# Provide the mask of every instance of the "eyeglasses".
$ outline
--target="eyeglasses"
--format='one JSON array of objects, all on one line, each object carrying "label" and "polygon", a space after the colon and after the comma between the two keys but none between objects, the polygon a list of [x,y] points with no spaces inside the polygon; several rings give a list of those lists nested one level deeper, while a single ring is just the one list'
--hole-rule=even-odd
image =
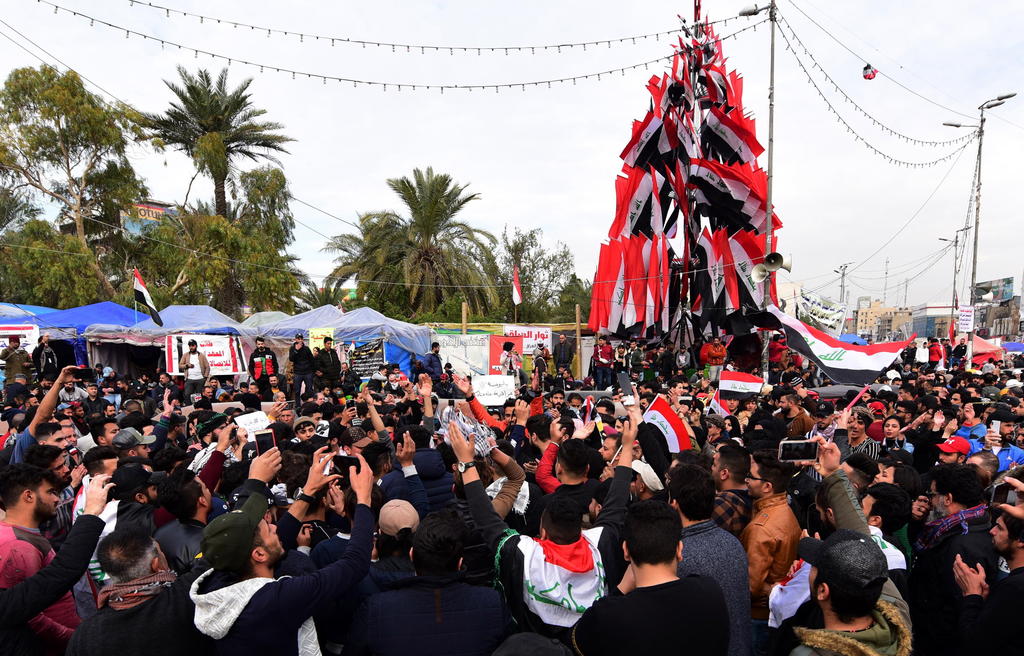
[{"label": "eyeglasses", "polygon": [[746,481],[747,480],[752,480],[763,481],[766,479],[759,477],[757,477],[749,474],[744,477]]}]

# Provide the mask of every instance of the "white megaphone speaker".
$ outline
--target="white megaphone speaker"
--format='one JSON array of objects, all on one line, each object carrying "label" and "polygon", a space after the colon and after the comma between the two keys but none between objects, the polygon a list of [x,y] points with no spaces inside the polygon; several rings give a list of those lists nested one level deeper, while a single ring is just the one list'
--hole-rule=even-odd
[{"label": "white megaphone speaker", "polygon": [[784,269],[790,273],[792,269],[792,260],[790,255],[783,255],[777,252],[771,252],[766,255],[764,261],[764,266],[770,273],[780,269]]},{"label": "white megaphone speaker", "polygon": [[993,300],[994,298],[994,292],[990,291],[986,293],[982,295],[981,295],[979,300],[988,302]]},{"label": "white megaphone speaker", "polygon": [[751,269],[751,278],[755,284],[759,284],[765,281],[770,276],[770,270],[763,264],[759,263]]}]

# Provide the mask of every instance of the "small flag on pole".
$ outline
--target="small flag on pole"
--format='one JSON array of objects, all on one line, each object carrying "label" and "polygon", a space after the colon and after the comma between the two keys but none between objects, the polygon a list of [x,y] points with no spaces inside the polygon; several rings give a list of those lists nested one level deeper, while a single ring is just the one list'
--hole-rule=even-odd
[{"label": "small flag on pole", "polygon": [[146,286],[138,270],[134,268],[133,272],[134,278],[134,294],[136,302],[140,303],[148,308],[152,319],[158,326],[163,326],[163,322]]},{"label": "small flag on pole", "polygon": [[514,305],[518,305],[522,303],[522,296],[519,278],[518,266],[514,266],[513,274],[512,297]]}]

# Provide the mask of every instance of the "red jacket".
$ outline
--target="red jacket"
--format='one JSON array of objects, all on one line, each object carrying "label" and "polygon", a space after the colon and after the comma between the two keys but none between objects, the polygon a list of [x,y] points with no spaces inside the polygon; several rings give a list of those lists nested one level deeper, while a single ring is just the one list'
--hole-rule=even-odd
[{"label": "red jacket", "polygon": [[936,342],[929,345],[928,349],[930,362],[937,362],[943,359],[943,350],[942,345]]},{"label": "red jacket", "polygon": [[614,359],[614,351],[611,345],[606,343],[604,346],[596,345],[594,347],[592,363],[596,367],[611,367]]},{"label": "red jacket", "polygon": [[724,345],[720,344],[716,347],[713,343],[709,342],[703,345],[700,351],[700,356],[702,364],[712,366],[719,366],[723,365],[728,352]]}]

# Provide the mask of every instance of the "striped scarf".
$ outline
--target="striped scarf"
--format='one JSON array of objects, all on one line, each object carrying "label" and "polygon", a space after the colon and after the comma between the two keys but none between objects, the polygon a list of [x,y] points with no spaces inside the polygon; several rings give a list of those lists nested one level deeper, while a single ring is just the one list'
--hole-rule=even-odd
[{"label": "striped scarf", "polygon": [[151,597],[159,595],[166,588],[171,586],[176,580],[176,574],[171,571],[159,571],[144,577],[139,578],[121,583],[111,584],[102,589],[97,600],[97,607],[101,609],[104,605],[108,605],[115,610],[123,610],[132,608],[145,602]]},{"label": "striped scarf", "polygon": [[933,547],[947,535],[959,529],[960,534],[967,534],[969,529],[968,522],[984,516],[987,511],[987,504],[981,504],[952,514],[940,519],[927,523],[914,545],[915,551],[919,552]]}]

